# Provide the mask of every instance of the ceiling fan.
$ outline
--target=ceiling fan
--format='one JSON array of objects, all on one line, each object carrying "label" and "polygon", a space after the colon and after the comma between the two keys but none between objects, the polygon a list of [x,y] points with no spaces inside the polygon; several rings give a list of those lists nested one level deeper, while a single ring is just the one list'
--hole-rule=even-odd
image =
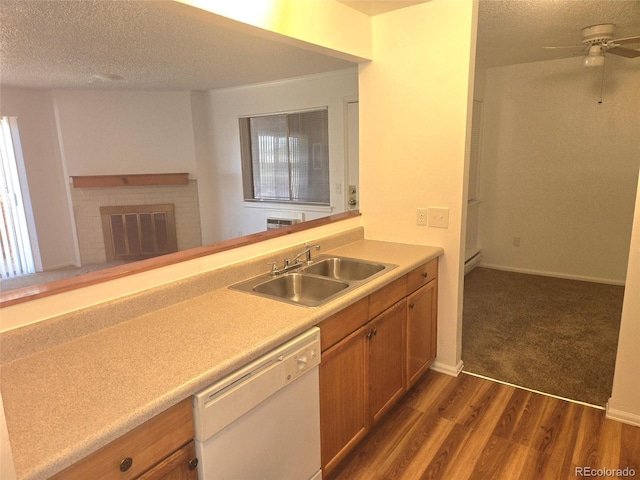
[{"label": "ceiling fan", "polygon": [[636,43],[640,43],[640,36],[631,37],[618,39],[614,39],[615,24],[600,24],[589,26],[582,29],[582,45],[568,46],[542,47],[548,49],[583,48],[586,54],[583,59],[583,65],[586,67],[604,66],[605,52],[629,58],[640,57],[640,50],[636,50],[631,48],[626,48],[622,46]]}]

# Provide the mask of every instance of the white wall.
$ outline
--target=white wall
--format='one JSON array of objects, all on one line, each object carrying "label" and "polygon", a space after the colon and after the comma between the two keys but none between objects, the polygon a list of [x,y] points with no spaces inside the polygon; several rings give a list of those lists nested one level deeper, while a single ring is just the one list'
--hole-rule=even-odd
[{"label": "white wall", "polygon": [[[356,68],[258,85],[211,91],[209,105],[211,126],[209,140],[210,157],[209,161],[198,160],[198,171],[207,171],[210,176],[199,175],[201,193],[201,204],[211,210],[211,217],[202,219],[204,244],[265,230],[267,216],[281,216],[286,218],[295,213],[303,213],[306,221],[345,210],[345,106],[344,101],[358,96],[358,74]],[[316,108],[328,106],[329,124],[330,193],[330,207],[290,206],[280,204],[258,205],[243,201],[242,176],[238,117]],[[337,193],[336,184],[340,184],[341,193]]]},{"label": "white wall", "polygon": [[[622,284],[625,278],[640,158],[640,136],[637,131],[640,120],[640,78],[638,68],[627,59],[608,56],[602,104],[597,102],[600,95],[601,69],[581,67],[579,57],[488,69],[484,94],[484,115],[481,172],[480,239],[484,256],[483,265],[506,269]],[[521,237],[521,247],[512,247],[512,237]]]},{"label": "white wall", "polygon": [[219,26],[249,33],[254,36],[267,38],[287,44],[351,61],[368,60],[372,58],[371,32],[371,22],[368,16],[337,1],[265,0],[178,0],[169,2],[158,2],[154,7],[195,18],[214,27]]},{"label": "white wall", "polygon": [[[42,238],[43,264],[53,267],[75,263],[71,224],[53,220],[68,212],[64,180],[65,176],[188,172],[191,178],[197,178],[203,245],[265,230],[267,216],[300,217],[306,221],[345,210],[345,101],[358,98],[357,68],[271,83],[209,92],[70,90],[56,90],[52,92],[25,90],[21,95],[2,92],[5,106],[24,105],[16,110],[26,117],[23,141],[28,159],[46,160],[54,168],[60,185],[59,203],[53,215],[36,214],[36,222]],[[329,120],[331,207],[290,208],[281,204],[243,206],[238,116],[329,106]],[[41,177],[48,184],[37,183],[30,189],[44,199],[34,206],[50,207],[55,196],[49,196],[51,180],[50,170],[32,167],[28,174]],[[70,260],[46,261],[61,250],[69,250]],[[55,105],[61,146],[57,144],[52,105]],[[50,233],[52,227],[58,228],[65,239],[53,242],[57,237]],[[35,136],[38,140],[39,151],[31,155]],[[105,204],[122,204],[115,200]],[[94,255],[91,262],[100,259]],[[51,143],[42,142],[50,137]]]},{"label": "white wall", "polygon": [[191,112],[191,98],[189,92],[99,91],[94,90],[55,90],[54,96],[58,111],[65,163],[70,176],[91,175],[157,173],[168,173],[187,172],[194,176],[196,169],[194,139]]},{"label": "white wall", "polygon": [[[467,151],[468,115],[471,105],[472,77],[474,56],[477,3],[434,0],[427,3],[401,9],[373,17],[374,62],[360,66],[360,160],[361,206],[367,238],[444,247],[445,253],[440,265],[439,290],[438,352],[436,368],[454,373],[461,367],[462,274],[464,250],[463,236],[465,191],[465,158]],[[449,225],[447,229],[416,226],[416,210],[420,207],[444,207],[449,209]]]},{"label": "white wall", "polygon": [[640,201],[640,179],[636,198],[634,218],[624,300],[622,313],[615,369],[612,395],[607,405],[607,416],[640,427],[640,383],[638,379],[639,353],[638,344],[640,340]]},{"label": "white wall", "polygon": [[51,92],[42,90],[2,87],[0,109],[1,116],[18,116],[18,124],[35,221],[42,264],[44,270],[73,265],[76,261],[71,222],[71,213],[68,206],[64,172],[60,159],[59,148]]}]

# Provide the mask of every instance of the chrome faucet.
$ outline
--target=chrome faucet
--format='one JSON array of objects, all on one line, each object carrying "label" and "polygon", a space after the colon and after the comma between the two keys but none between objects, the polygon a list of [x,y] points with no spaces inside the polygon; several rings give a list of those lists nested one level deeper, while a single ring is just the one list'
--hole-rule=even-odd
[{"label": "chrome faucet", "polygon": [[305,250],[296,256],[293,261],[295,263],[300,263],[300,257],[305,256],[305,261],[308,266],[311,262],[312,264],[311,253],[314,247],[316,251],[319,251],[321,247],[320,248],[320,244],[310,245],[306,243],[304,244]]},{"label": "chrome faucet", "polygon": [[[277,267],[277,262],[269,262],[272,265],[271,272],[272,275],[278,275],[292,270],[300,267],[305,264],[312,264],[311,253],[313,249],[318,250],[321,248],[319,244],[311,245],[304,243],[305,250],[294,257],[293,260],[286,258],[284,261],[284,265],[281,269]],[[302,262],[300,259],[304,256],[306,261]]]}]

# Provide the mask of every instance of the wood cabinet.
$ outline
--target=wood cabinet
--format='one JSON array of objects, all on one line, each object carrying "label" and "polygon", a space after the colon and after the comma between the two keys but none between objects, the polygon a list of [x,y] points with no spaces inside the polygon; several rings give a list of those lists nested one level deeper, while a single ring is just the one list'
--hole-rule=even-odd
[{"label": "wood cabinet", "polygon": [[376,423],[403,395],[406,387],[405,374],[405,327],[406,307],[404,301],[400,301],[369,322],[366,336],[368,340],[368,358],[369,418],[370,424]]},{"label": "wood cabinet", "polygon": [[368,432],[397,402],[431,365],[436,353],[437,287],[437,259],[434,259],[343,310],[320,323],[322,357],[320,372],[321,460],[324,477],[329,477],[336,467]]},{"label": "wood cabinet", "polygon": [[436,309],[437,299],[437,281],[435,280],[407,296],[407,361],[406,365],[408,388],[414,385],[419,378],[424,374],[436,357],[437,327]]},{"label": "wood cabinet", "polygon": [[140,476],[137,480],[198,480],[197,465],[194,440],[192,440],[183,447],[171,454],[149,470]]},{"label": "wood cabinet", "polygon": [[411,388],[426,371],[436,358],[437,350],[437,331],[438,259],[436,258],[413,270],[407,276],[407,354],[406,358],[407,362],[407,388]]},{"label": "wood cabinet", "polygon": [[78,478],[131,480],[129,479],[159,480],[197,480],[197,473],[193,440],[194,431],[191,398],[187,398],[178,404],[148,421],[51,478],[56,480]]},{"label": "wood cabinet", "polygon": [[368,395],[366,377],[367,367],[367,327],[361,327],[346,338],[322,354],[320,369],[320,411],[321,433],[321,460],[323,471],[332,470],[337,464],[366,434],[368,428],[367,411]]}]

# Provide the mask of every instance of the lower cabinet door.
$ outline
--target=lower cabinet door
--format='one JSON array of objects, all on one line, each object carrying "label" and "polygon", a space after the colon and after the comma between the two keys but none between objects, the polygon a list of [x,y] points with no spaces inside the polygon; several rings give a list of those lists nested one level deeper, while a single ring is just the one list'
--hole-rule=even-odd
[{"label": "lower cabinet door", "polygon": [[436,331],[437,321],[436,317],[437,287],[437,281],[434,280],[407,297],[407,370],[408,388],[413,385],[429,367],[436,357]]},{"label": "lower cabinet door", "polygon": [[372,320],[368,325],[366,337],[369,343],[369,393],[370,419],[374,423],[396,403],[402,396],[406,388],[405,375],[405,346],[406,302],[402,300]]},{"label": "lower cabinet door", "polygon": [[359,329],[323,353],[319,371],[320,383],[321,458],[323,474],[327,476],[367,432],[365,375],[367,370],[366,365],[366,326]]}]

